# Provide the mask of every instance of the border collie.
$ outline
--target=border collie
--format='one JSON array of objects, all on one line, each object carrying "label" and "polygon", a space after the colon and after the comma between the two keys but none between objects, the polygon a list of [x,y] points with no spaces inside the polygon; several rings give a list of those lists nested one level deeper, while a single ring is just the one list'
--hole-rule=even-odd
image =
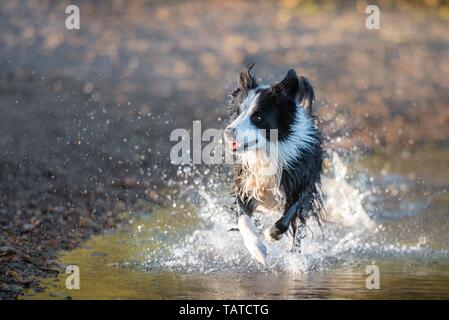
[{"label": "border collie", "polygon": [[[314,101],[314,91],[309,81],[303,77],[298,77],[295,71],[291,69],[282,81],[271,85],[259,84],[251,70],[255,64],[248,64],[239,75],[239,87],[231,94],[228,106],[231,122],[225,129],[224,136],[237,161],[235,167],[235,180],[233,193],[238,217],[238,229],[242,235],[246,247],[255,259],[265,265],[266,247],[250,218],[255,211],[278,213],[282,215],[273,226],[265,231],[266,240],[279,240],[290,228],[293,241],[292,250],[300,251],[301,231],[310,217],[314,217],[320,226],[323,216],[323,209],[321,182],[323,162],[322,136],[317,127],[316,120],[312,113],[312,105]],[[276,134],[274,139],[271,133]]]}]

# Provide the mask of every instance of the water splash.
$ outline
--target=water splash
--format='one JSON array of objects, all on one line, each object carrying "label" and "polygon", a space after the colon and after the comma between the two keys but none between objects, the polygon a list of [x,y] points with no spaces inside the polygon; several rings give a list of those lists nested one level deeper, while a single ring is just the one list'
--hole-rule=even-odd
[{"label": "water splash", "polygon": [[[278,242],[267,242],[268,254],[265,267],[252,259],[244,246],[239,232],[229,232],[228,230],[236,226],[236,217],[225,207],[233,201],[227,193],[229,186],[217,181],[207,185],[201,185],[196,178],[197,191],[192,194],[192,189],[188,190],[189,198],[196,205],[188,212],[197,216],[200,222],[195,228],[186,230],[175,235],[162,247],[147,254],[145,266],[150,269],[208,273],[213,272],[276,272],[302,273],[329,268],[337,264],[353,264],[362,259],[368,260],[386,256],[446,256],[446,250],[434,250],[421,237],[416,244],[397,243],[386,240],[384,226],[373,219],[374,212],[367,212],[365,204],[366,199],[376,197],[375,188],[366,180],[362,186],[356,187],[347,176],[348,168],[336,152],[331,155],[331,165],[323,182],[323,188],[326,194],[325,205],[327,213],[327,221],[322,229],[312,221],[306,230],[306,236],[301,245],[301,255],[290,252],[292,241],[291,237],[285,236]],[[254,217],[262,237],[263,229],[271,226],[279,218],[279,214],[268,215],[256,212]],[[190,169],[181,172],[192,174]]]}]

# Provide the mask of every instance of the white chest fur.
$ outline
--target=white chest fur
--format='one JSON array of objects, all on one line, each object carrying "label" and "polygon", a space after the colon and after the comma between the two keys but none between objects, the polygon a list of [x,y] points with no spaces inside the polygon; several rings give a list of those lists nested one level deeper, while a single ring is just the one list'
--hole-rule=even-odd
[{"label": "white chest fur", "polygon": [[277,207],[283,206],[285,198],[280,186],[282,174],[282,167],[277,158],[267,156],[265,151],[253,150],[247,152],[241,156],[242,166],[242,173],[240,177],[240,186],[239,191],[242,196],[258,200],[259,206],[271,211]]}]

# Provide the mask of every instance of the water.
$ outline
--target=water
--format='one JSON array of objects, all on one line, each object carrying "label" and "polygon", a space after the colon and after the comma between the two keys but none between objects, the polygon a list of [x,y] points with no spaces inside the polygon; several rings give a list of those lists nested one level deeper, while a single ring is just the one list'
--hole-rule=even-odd
[{"label": "water", "polygon": [[[80,267],[81,290],[65,290],[66,273],[60,274],[57,279],[42,279],[43,292],[27,292],[26,299],[66,298],[85,299],[176,299],[180,298],[197,299],[249,299],[266,298],[270,299],[333,298],[341,299],[356,298],[370,299],[391,298],[449,298],[449,273],[448,198],[446,190],[449,179],[445,164],[449,158],[449,152],[427,148],[413,154],[397,153],[389,157],[382,155],[365,157],[355,160],[343,160],[336,153],[332,153],[324,182],[326,194],[327,221],[322,230],[311,221],[302,245],[302,255],[290,253],[291,239],[287,237],[276,243],[268,243],[267,266],[263,266],[252,259],[244,247],[239,233],[227,231],[235,225],[235,216],[225,207],[232,202],[228,195],[229,184],[219,180],[219,176],[202,183],[197,179],[199,175],[190,168],[182,168],[179,173],[180,179],[186,179],[184,189],[172,202],[172,208],[160,208],[151,213],[141,213],[128,230],[92,238],[82,248],[61,254],[60,261],[63,265],[75,264]],[[378,266],[380,273],[380,290],[366,289],[366,268],[370,265]],[[255,215],[259,228],[269,227],[278,216]]]}]

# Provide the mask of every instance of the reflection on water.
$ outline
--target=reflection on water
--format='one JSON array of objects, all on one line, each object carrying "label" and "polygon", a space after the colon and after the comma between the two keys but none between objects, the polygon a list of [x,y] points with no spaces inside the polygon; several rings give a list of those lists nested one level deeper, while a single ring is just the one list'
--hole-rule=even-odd
[{"label": "reflection on water", "polygon": [[[196,195],[183,202],[178,201],[172,208],[159,209],[150,214],[144,214],[131,225],[131,230],[95,237],[88,241],[83,248],[62,254],[60,260],[63,265],[74,264],[80,266],[81,290],[68,290],[64,288],[66,274],[60,274],[58,279],[43,279],[44,292],[30,292],[24,297],[30,299],[65,298],[69,296],[78,299],[124,298],[143,299],[274,298],[290,299],[311,298],[449,298],[448,217],[448,198],[446,193],[448,173],[440,164],[449,161],[449,152],[427,149],[413,155],[402,154],[389,158],[374,155],[357,161],[349,169],[336,154],[332,155],[331,166],[324,182],[327,198],[328,221],[322,231],[312,223],[302,246],[301,257],[288,252],[290,240],[286,238],[277,243],[268,244],[269,255],[266,268],[254,262],[244,248],[238,232],[226,232],[236,221],[224,206],[230,202],[222,185],[197,187],[186,192]],[[380,268],[380,290],[368,290],[365,286],[365,267],[373,263]],[[270,224],[276,217],[268,217],[261,214],[256,216],[260,228]],[[431,170],[425,164],[434,161]]]}]

